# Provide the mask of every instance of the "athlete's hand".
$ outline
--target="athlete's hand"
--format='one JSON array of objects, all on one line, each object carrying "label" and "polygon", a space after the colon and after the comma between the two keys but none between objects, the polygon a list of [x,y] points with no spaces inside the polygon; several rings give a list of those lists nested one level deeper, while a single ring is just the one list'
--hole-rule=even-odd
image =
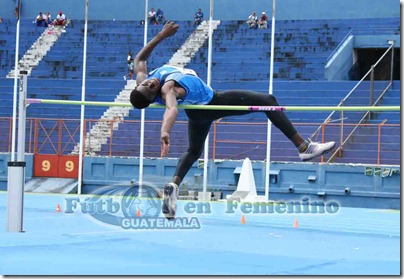
[{"label": "athlete's hand", "polygon": [[165,132],[161,132],[161,136],[160,141],[161,139],[161,157],[162,157],[166,156],[169,152],[170,142],[170,138],[169,133]]},{"label": "athlete's hand", "polygon": [[176,33],[179,27],[179,25],[174,23],[175,22],[168,21],[164,26],[162,30],[160,32],[161,35],[165,38],[172,36]]}]

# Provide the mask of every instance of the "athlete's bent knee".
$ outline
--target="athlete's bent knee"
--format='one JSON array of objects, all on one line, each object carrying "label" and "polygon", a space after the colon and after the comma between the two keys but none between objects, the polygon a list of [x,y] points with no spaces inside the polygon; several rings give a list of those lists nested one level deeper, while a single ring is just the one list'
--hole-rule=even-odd
[{"label": "athlete's bent knee", "polygon": [[276,100],[275,96],[271,95],[268,94],[267,97],[267,103],[268,101],[267,105],[273,106],[277,106],[278,104],[277,100]]}]

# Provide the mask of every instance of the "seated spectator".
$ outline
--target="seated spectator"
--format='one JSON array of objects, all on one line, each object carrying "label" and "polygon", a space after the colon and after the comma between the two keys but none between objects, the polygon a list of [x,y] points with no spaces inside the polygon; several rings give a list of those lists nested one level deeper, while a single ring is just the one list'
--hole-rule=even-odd
[{"label": "seated spectator", "polygon": [[204,15],[201,9],[199,8],[197,12],[195,13],[194,20],[194,25],[198,25],[203,21]]},{"label": "seated spectator", "polygon": [[263,29],[267,29],[267,26],[268,18],[265,13],[266,12],[262,12],[262,14],[259,21],[258,22],[260,28]]},{"label": "seated spectator", "polygon": [[47,25],[52,25],[52,21],[51,16],[49,11],[48,11],[45,16],[45,18]]},{"label": "seated spectator", "polygon": [[39,14],[36,18],[35,22],[37,27],[47,27],[47,24],[45,14],[44,16],[42,12],[39,12]]},{"label": "seated spectator", "polygon": [[165,24],[166,21],[165,18],[163,11],[160,9],[158,9],[156,13],[156,19],[157,23],[162,25]]},{"label": "seated spectator", "polygon": [[57,26],[65,26],[67,22],[65,14],[64,15],[62,11],[60,11],[57,16],[54,22],[54,25]]},{"label": "seated spectator", "polygon": [[255,12],[254,12],[248,17],[247,21],[246,21],[250,29],[257,29],[258,27],[258,17],[257,17]]},{"label": "seated spectator", "polygon": [[154,8],[151,8],[150,12],[149,10],[148,16],[149,24],[153,25],[157,25],[158,24],[156,20],[156,11],[155,13]]}]

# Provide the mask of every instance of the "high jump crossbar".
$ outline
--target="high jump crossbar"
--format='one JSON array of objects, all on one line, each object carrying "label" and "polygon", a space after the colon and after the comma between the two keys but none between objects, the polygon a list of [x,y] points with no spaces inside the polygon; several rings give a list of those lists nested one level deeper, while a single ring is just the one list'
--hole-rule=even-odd
[{"label": "high jump crossbar", "polygon": [[[179,105],[178,108],[186,109],[213,110],[229,110],[252,111],[400,111],[400,106],[347,106],[343,107],[331,106],[234,106],[212,105]],[[26,104],[43,104],[66,105],[84,105],[89,106],[128,107],[132,107],[131,103],[117,102],[84,101],[61,100],[45,99],[26,99]],[[165,108],[164,105],[151,104],[148,108]]]}]

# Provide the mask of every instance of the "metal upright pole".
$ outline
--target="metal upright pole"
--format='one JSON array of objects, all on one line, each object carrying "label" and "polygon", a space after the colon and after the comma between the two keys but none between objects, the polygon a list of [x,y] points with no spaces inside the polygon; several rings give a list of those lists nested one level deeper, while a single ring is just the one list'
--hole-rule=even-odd
[{"label": "metal upright pole", "polygon": [[[11,151],[11,161],[15,161],[15,153],[16,133],[16,123],[17,105],[17,101],[18,81],[18,77],[19,67],[18,63],[19,55],[19,48],[20,26],[20,11],[18,11],[18,17],[16,27],[16,36],[15,57],[14,78],[13,104],[12,125],[12,130]],[[19,3],[18,7],[20,7],[22,3]]]},{"label": "metal upright pole", "polygon": [[369,106],[372,106],[373,104],[374,88],[374,77],[375,65],[373,65],[371,66],[370,83],[370,89],[369,102]]},{"label": "metal upright pole", "polygon": [[[370,89],[369,102],[369,106],[373,106],[374,88],[374,77],[375,65],[373,65],[371,66],[370,81]],[[368,116],[368,120],[371,120],[372,116],[372,114],[369,110]]]},{"label": "metal upright pole", "polygon": [[[84,149],[85,147],[84,137],[85,129],[84,131],[85,106],[81,104],[80,127],[80,142],[79,157],[78,180],[78,194],[81,194],[82,190],[82,177]],[[87,45],[87,40],[88,18],[88,4],[89,6],[88,0],[85,0],[85,17],[84,36],[83,59],[82,85],[81,100],[85,102],[86,75],[86,71]]]},{"label": "metal upright pole", "polygon": [[[140,137],[140,144],[139,165],[139,189],[138,196],[141,197],[142,193],[141,189],[143,182],[143,174],[144,154],[144,144],[145,124],[145,109],[141,109],[141,116]],[[145,14],[144,37],[143,45],[144,47],[147,43],[148,21],[147,17],[148,13],[148,0],[145,0]]]},{"label": "metal upright pole", "polygon": [[392,44],[392,48],[391,63],[390,79],[390,84],[392,85],[393,80],[394,68],[394,43],[395,43],[393,39]]},{"label": "metal upright pole", "polygon": [[[211,87],[211,74],[212,54],[212,35],[213,31],[212,26],[213,22],[213,5],[214,1],[210,0],[210,8],[209,25],[208,54],[207,78],[207,85]],[[208,177],[208,165],[209,143],[209,134],[208,134],[205,140],[204,149],[204,161],[203,182],[203,191],[204,195],[206,195],[207,189]]]},{"label": "metal upright pole", "polygon": [[[271,133],[272,127],[271,122],[272,121],[268,120],[267,129],[267,144],[266,157],[265,180],[265,199],[268,200],[269,198],[270,170],[270,163],[271,141]],[[273,79],[274,57],[274,52],[275,30],[275,24],[276,4],[276,0],[273,0],[272,15],[271,38],[271,45],[270,68],[269,92],[270,95],[274,94],[273,93]]]},{"label": "metal upright pole", "polygon": [[[8,209],[7,232],[23,232],[23,209],[25,178],[25,168],[26,164],[25,159],[25,144],[26,122],[26,106],[27,84],[27,71],[20,71],[19,103],[18,126],[17,161],[12,161],[8,162],[8,184],[7,188],[8,192]],[[15,72],[16,76],[17,72]]]}]

